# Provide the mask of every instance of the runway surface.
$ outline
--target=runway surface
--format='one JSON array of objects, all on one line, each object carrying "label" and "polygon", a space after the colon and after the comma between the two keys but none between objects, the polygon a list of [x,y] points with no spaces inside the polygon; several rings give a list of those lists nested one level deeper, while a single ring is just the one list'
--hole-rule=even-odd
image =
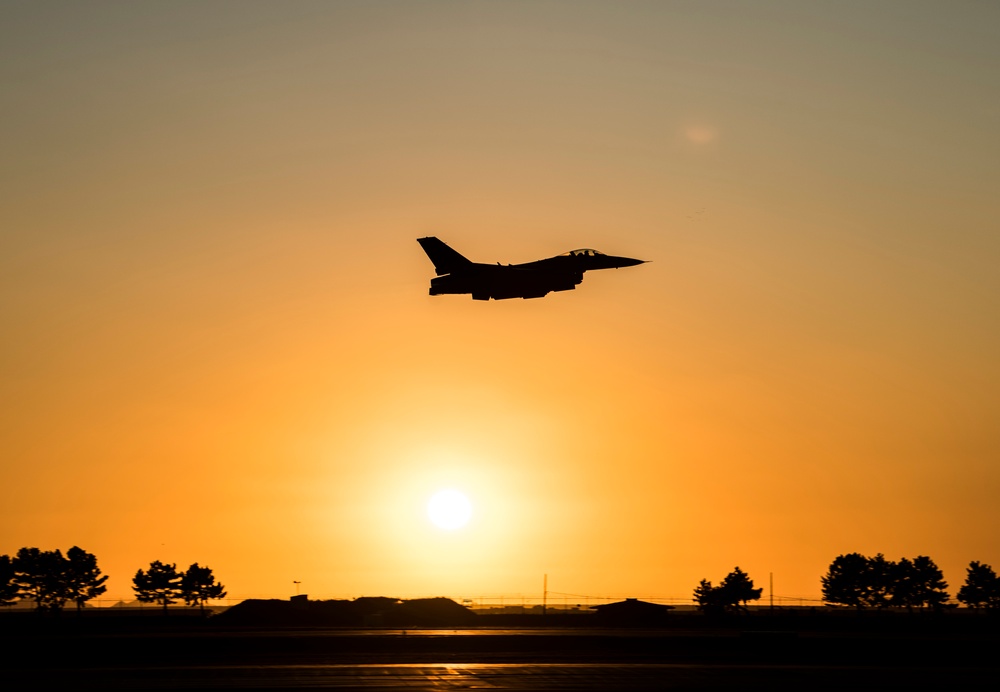
[{"label": "runway surface", "polygon": [[885,667],[649,664],[440,664],[380,664],[195,666],[130,668],[126,667],[21,671],[19,677],[0,676],[4,689],[33,690],[229,690],[236,689],[263,690],[311,689],[404,691],[435,690],[513,690],[521,692],[566,690],[595,691],[600,690],[667,691],[750,690],[923,690],[964,689],[971,684],[982,684],[993,677],[991,671],[972,669],[911,668],[903,670]]},{"label": "runway surface", "polygon": [[771,692],[894,690],[992,689],[1000,675],[1000,662],[995,655],[998,637],[995,630],[942,632],[936,627],[920,633],[914,626],[887,633],[853,631],[848,633],[723,628],[683,629],[469,629],[214,628],[197,623],[86,622],[68,619],[0,630],[0,690],[281,690],[310,689],[403,691],[452,689],[535,691],[593,690]]}]

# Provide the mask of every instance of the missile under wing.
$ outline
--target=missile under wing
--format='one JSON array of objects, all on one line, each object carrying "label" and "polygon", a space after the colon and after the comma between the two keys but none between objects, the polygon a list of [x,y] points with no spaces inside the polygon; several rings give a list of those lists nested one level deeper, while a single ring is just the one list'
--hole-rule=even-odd
[{"label": "missile under wing", "polygon": [[584,272],[591,270],[626,267],[641,264],[643,260],[609,255],[590,249],[574,250],[554,257],[516,265],[489,264],[472,262],[436,237],[419,238],[418,242],[433,263],[437,277],[431,280],[430,295],[454,294],[470,294],[474,300],[521,298],[540,298],[554,291],[573,290],[583,279]]}]

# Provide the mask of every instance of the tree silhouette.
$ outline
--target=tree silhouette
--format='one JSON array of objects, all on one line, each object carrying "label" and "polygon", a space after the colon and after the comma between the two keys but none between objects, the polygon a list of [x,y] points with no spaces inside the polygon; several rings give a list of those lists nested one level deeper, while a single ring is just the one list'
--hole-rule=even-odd
[{"label": "tree silhouette", "polygon": [[762,588],[754,589],[754,582],[737,565],[733,571],[726,576],[720,586],[724,595],[726,607],[740,607],[746,611],[748,601],[760,600]]},{"label": "tree silhouette", "polygon": [[757,600],[761,597],[762,588],[754,589],[752,580],[738,566],[723,579],[719,586],[713,586],[709,580],[702,579],[694,592],[694,599],[699,605],[699,609],[707,613],[726,610],[737,611],[746,609],[748,601]]},{"label": "tree silhouette", "polygon": [[78,547],[74,546],[67,551],[67,563],[65,567],[64,574],[68,599],[75,603],[78,611],[84,606],[85,602],[105,593],[106,589],[105,583],[108,579],[107,575],[101,575],[101,571],[97,565],[96,556]]},{"label": "tree silhouette", "polygon": [[958,591],[957,600],[972,608],[982,608],[990,610],[1000,610],[1000,579],[990,565],[973,561],[968,565],[966,581]]},{"label": "tree silhouette", "polygon": [[928,606],[938,608],[948,601],[947,585],[939,568],[928,556],[919,556],[913,560],[903,558],[898,562],[889,561],[880,553],[871,558],[855,553],[835,557],[826,575],[821,578],[823,598],[827,603],[851,606],[861,609],[866,607],[883,608],[891,606],[900,606],[909,609]]},{"label": "tree silhouette", "polygon": [[226,592],[222,583],[217,583],[210,567],[201,567],[194,562],[182,576],[180,582],[180,591],[187,605],[199,605],[203,614],[205,602],[210,599],[217,599],[226,597]]},{"label": "tree silhouette", "polygon": [[913,566],[915,577],[913,588],[913,599],[916,606],[921,607],[928,606],[937,609],[942,607],[949,599],[947,591],[948,586],[943,577],[943,573],[929,556],[917,556],[913,561]]},{"label": "tree silhouette", "polygon": [[857,552],[841,555],[834,559],[829,568],[827,574],[821,578],[823,600],[829,603],[851,606],[860,609],[866,604],[866,583],[868,567],[868,559]]},{"label": "tree silhouette", "polygon": [[68,562],[59,550],[51,551],[42,551],[37,548],[25,548],[20,549],[12,561],[15,572],[14,580],[18,585],[20,595],[34,600],[39,610],[60,611],[69,597],[66,585],[65,572]]},{"label": "tree silhouette", "polygon": [[[828,603],[852,606],[859,609],[867,607],[883,608],[889,605],[895,576],[899,571],[899,567],[879,553],[873,558],[868,558],[856,552],[836,557],[827,572],[821,579],[823,599]],[[912,569],[912,562],[905,569]]]},{"label": "tree silhouette", "polygon": [[20,588],[15,579],[16,572],[12,561],[9,555],[0,555],[0,606],[6,606],[14,604],[20,592]]},{"label": "tree silhouette", "polygon": [[866,605],[881,609],[890,605],[894,580],[895,563],[886,559],[882,553],[878,553],[875,557],[868,559],[866,591],[865,595]]},{"label": "tree silhouette", "polygon": [[699,609],[706,613],[716,613],[724,610],[724,606],[722,602],[720,587],[713,587],[712,583],[706,579],[702,579],[694,591],[694,599],[698,604]]},{"label": "tree silhouette", "polygon": [[920,605],[919,582],[920,577],[914,563],[904,557],[892,566],[893,586],[890,602],[892,606],[903,606],[909,609]]},{"label": "tree silhouette", "polygon": [[176,570],[176,564],[166,564],[159,561],[152,561],[148,571],[138,570],[133,580],[133,588],[139,601],[146,603],[162,603],[165,615],[169,605],[175,603],[181,594],[180,587],[181,576]]}]

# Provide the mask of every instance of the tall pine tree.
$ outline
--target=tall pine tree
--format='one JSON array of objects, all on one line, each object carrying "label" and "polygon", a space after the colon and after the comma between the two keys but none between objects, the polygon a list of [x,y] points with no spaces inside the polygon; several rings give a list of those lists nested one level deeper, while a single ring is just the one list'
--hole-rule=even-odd
[{"label": "tall pine tree", "polygon": [[973,561],[968,565],[966,581],[958,591],[957,599],[968,607],[973,608],[983,608],[989,610],[1000,610],[1000,578],[990,565],[981,563],[977,561]]},{"label": "tall pine tree", "polygon": [[102,575],[97,563],[96,556],[74,545],[67,553],[67,562],[64,574],[68,599],[75,603],[78,611],[84,607],[85,602],[104,594],[106,590],[107,575]]},{"label": "tall pine tree", "polygon": [[139,601],[146,603],[161,603],[165,614],[169,605],[175,603],[181,594],[180,586],[181,576],[176,570],[176,564],[167,564],[154,560],[146,571],[139,569],[133,579],[133,588]]},{"label": "tall pine tree", "polygon": [[13,562],[9,555],[0,555],[0,606],[6,606],[14,604],[20,593],[20,588],[15,579],[16,574]]},{"label": "tall pine tree", "polygon": [[202,567],[194,562],[181,577],[180,586],[181,594],[188,605],[199,605],[203,614],[205,603],[210,599],[218,599],[226,597],[226,592],[222,583],[217,583],[210,567]]}]

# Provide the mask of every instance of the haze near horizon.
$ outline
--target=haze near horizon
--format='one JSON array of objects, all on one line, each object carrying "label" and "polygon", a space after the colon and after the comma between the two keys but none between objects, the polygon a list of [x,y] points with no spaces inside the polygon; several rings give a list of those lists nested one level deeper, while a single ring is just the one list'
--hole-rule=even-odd
[{"label": "haze near horizon", "polygon": [[[5,499],[0,509],[0,553],[79,546],[97,555],[112,596],[128,595],[132,574],[152,561],[209,564],[232,596],[288,596],[297,580],[310,596],[470,596],[540,592],[543,573],[554,591],[594,595],[688,597],[700,578],[719,580],[737,564],[763,587],[772,571],[778,595],[819,597],[819,578],[837,554],[930,555],[956,592],[970,560],[1000,563],[999,467],[1000,219],[1000,7],[976,2],[707,2],[203,2],[7,2],[0,6],[0,139],[0,430]],[[434,234],[474,261],[518,264],[582,247],[652,261],[637,268],[589,272],[580,287],[540,299],[475,303],[466,296],[428,296],[433,269],[415,239]],[[463,492],[471,508],[466,524],[444,531],[427,520],[427,503],[444,488]]]}]

